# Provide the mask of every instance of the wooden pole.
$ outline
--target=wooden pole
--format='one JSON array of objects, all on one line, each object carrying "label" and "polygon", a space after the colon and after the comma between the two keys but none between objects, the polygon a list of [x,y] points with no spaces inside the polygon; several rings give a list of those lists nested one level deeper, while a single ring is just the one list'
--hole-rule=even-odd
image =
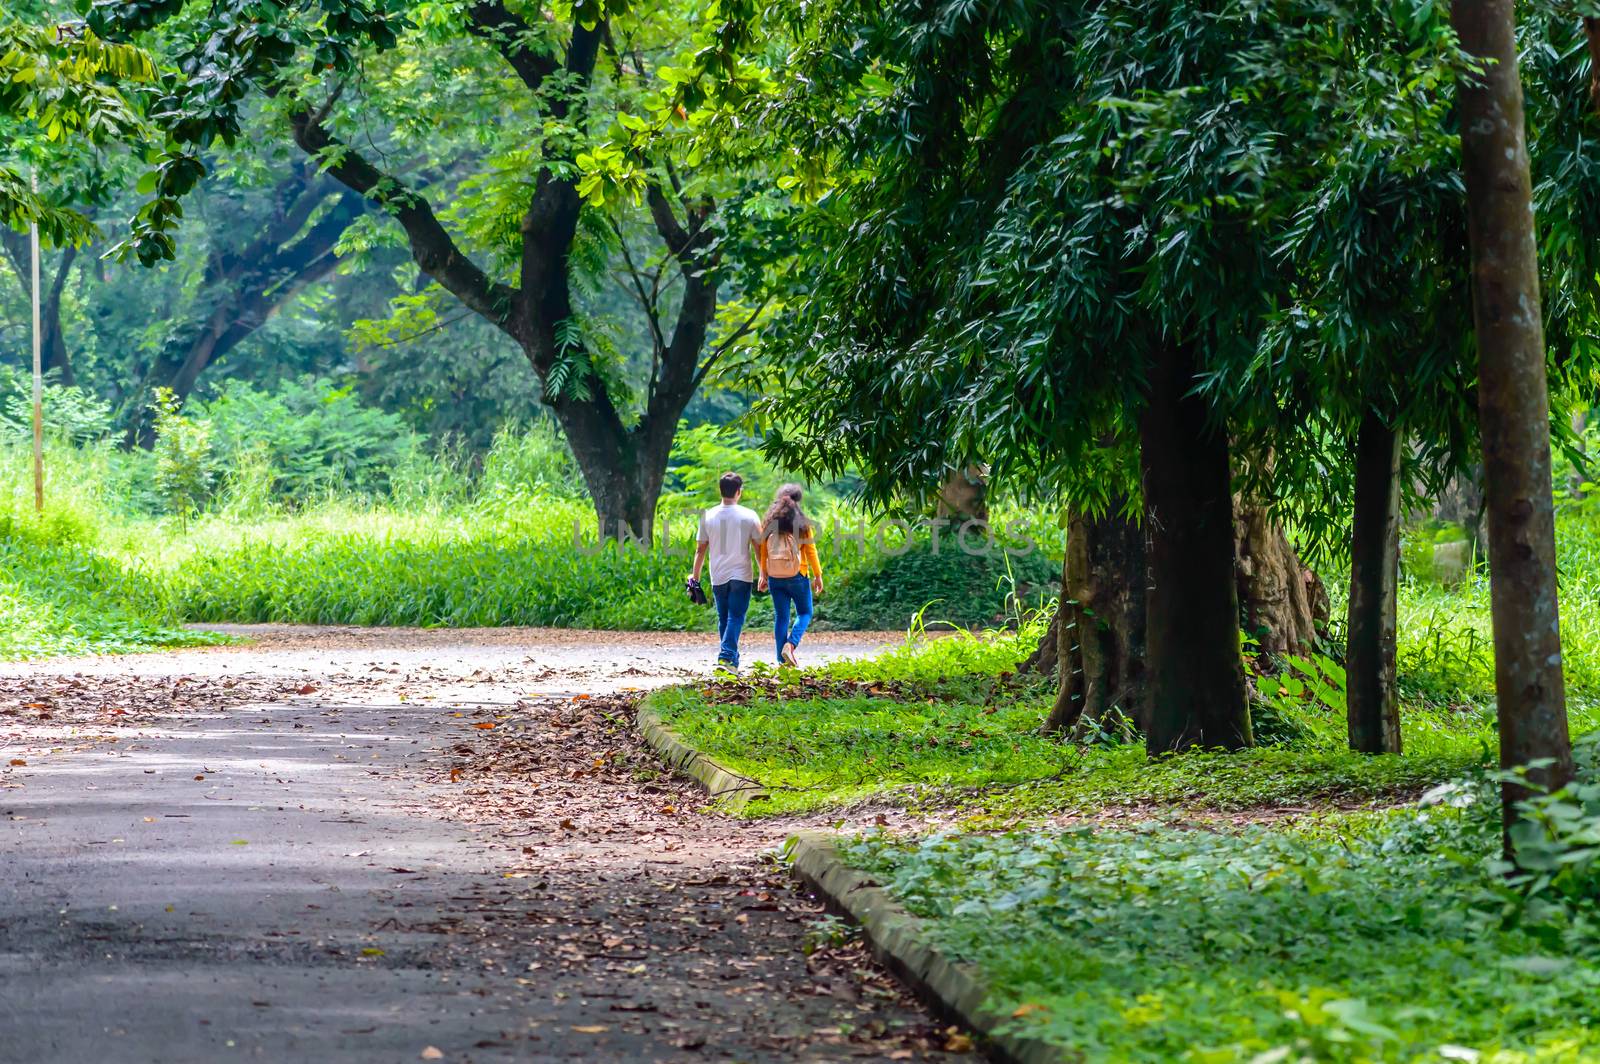
[{"label": "wooden pole", "polygon": [[[31,225],[32,359],[33,381],[32,393],[33,409],[33,463],[36,512],[42,512],[44,502],[42,388],[41,330],[40,249],[38,225],[36,220]],[[32,190],[37,194],[37,178],[35,170],[31,175]]]}]

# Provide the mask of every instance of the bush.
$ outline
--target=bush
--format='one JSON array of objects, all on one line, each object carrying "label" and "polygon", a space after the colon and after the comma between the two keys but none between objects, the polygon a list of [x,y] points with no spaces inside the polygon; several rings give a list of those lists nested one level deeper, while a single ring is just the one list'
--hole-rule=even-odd
[{"label": "bush", "polygon": [[272,474],[271,493],[282,501],[300,504],[324,495],[344,492],[372,498],[388,494],[395,485],[397,471],[413,464],[422,450],[422,441],[399,417],[362,404],[352,389],[320,379],[309,377],[283,383],[276,392],[263,391],[241,380],[227,380],[213,399],[189,404],[188,417],[210,424],[217,462],[229,471],[242,462],[264,459]]},{"label": "bush", "polygon": [[202,508],[208,499],[215,472],[212,448],[212,426],[208,421],[195,419],[180,413],[178,401],[169,389],[159,389],[154,403],[155,457],[155,484],[168,509],[185,522]]},{"label": "bush", "polygon": [[[109,404],[75,386],[63,386],[48,378],[44,382],[42,398],[43,425],[47,437],[81,444],[105,438],[112,429],[112,412]],[[0,434],[15,440],[32,439],[32,377],[9,366],[0,366]]]}]

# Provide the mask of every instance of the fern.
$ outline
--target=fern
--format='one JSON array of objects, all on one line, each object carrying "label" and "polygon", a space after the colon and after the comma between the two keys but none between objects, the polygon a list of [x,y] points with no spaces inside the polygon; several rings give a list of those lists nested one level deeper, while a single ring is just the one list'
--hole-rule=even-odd
[{"label": "fern", "polygon": [[594,371],[584,347],[584,331],[582,322],[577,315],[573,315],[556,324],[557,357],[544,376],[545,402],[552,402],[564,398],[585,402],[593,398],[589,382]]}]

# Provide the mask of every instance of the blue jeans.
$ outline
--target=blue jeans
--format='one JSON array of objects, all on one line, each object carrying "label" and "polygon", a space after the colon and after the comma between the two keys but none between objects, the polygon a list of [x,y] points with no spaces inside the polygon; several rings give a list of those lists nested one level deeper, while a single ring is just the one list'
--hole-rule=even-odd
[{"label": "blue jeans", "polygon": [[[782,663],[782,648],[786,642],[798,647],[812,618],[813,610],[812,587],[809,578],[801,574],[792,577],[780,578],[769,578],[768,584],[774,608],[774,628],[778,661]],[[795,614],[792,628],[790,622],[790,609],[792,603]]]},{"label": "blue jeans", "polygon": [[713,585],[712,590],[717,612],[720,643],[718,661],[737,668],[739,664],[738,642],[745,622],[751,599],[753,582],[734,579],[721,584]]}]

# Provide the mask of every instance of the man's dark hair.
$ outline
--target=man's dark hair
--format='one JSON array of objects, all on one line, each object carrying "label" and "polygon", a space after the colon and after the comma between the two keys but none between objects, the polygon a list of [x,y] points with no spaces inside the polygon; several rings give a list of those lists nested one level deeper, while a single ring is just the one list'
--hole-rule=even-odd
[{"label": "man's dark hair", "polygon": [[739,474],[732,472],[727,472],[721,476],[719,483],[721,498],[726,499],[734,499],[742,489],[743,479]]}]

